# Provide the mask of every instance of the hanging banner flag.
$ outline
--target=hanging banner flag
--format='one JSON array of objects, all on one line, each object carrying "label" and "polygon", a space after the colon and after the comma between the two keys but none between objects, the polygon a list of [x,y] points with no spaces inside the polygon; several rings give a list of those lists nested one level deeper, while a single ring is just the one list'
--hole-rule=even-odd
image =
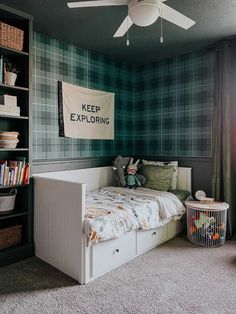
[{"label": "hanging banner flag", "polygon": [[84,139],[114,139],[114,102],[115,94],[86,88],[59,81],[58,83],[59,91],[58,96],[59,118],[59,136],[64,137]]}]

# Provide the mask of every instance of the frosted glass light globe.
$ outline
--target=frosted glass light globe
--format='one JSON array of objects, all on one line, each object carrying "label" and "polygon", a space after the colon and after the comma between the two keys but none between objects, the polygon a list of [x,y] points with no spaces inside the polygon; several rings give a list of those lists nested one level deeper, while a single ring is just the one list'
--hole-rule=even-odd
[{"label": "frosted glass light globe", "polygon": [[143,1],[137,2],[137,0],[133,0],[135,1],[130,1],[129,6],[129,15],[133,22],[135,24],[139,26],[148,26],[154,23],[157,19],[160,13],[160,11],[158,7],[158,1],[153,0],[149,1]]}]

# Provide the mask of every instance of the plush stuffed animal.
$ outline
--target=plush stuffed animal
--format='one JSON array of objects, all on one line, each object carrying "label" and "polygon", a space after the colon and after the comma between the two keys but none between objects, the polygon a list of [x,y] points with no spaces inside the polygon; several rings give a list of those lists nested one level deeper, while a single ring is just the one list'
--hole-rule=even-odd
[{"label": "plush stuffed animal", "polygon": [[123,157],[119,155],[119,156],[116,157],[113,163],[113,169],[115,172],[115,185],[119,187],[125,187],[126,185],[125,174],[125,170],[129,164],[131,159],[131,157]]},{"label": "plush stuffed animal", "polygon": [[136,177],[137,177],[141,184],[142,187],[146,182],[146,177],[145,177],[142,175],[138,173],[136,173]]},{"label": "plush stuffed animal", "polygon": [[126,186],[131,189],[135,189],[136,185],[141,186],[141,183],[136,174],[137,170],[137,165],[139,161],[138,159],[134,165],[133,163],[133,159],[132,157],[129,166],[128,164],[127,171],[127,175],[125,177],[126,182]]}]

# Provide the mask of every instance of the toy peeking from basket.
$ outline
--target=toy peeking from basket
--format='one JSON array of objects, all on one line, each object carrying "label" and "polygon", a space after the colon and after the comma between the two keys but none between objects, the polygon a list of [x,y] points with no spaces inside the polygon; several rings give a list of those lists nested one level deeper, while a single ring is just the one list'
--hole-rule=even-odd
[{"label": "toy peeking from basket", "polygon": [[216,226],[216,221],[215,217],[209,217],[206,213],[200,212],[199,219],[196,219],[194,223],[196,228],[193,227],[192,231],[193,236],[198,234],[205,239],[214,240],[216,241],[223,237],[224,237],[225,229],[225,225],[223,224],[220,226]]}]

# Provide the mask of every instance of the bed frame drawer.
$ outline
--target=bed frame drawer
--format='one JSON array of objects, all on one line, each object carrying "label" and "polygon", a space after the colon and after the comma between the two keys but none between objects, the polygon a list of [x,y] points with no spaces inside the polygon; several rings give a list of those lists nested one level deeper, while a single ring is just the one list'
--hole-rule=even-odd
[{"label": "bed frame drawer", "polygon": [[180,220],[176,220],[171,221],[171,222],[167,224],[167,233],[168,239],[171,238],[172,238],[181,232],[183,228],[182,223],[181,224]]},{"label": "bed frame drawer", "polygon": [[145,231],[138,231],[137,234],[137,254],[147,251],[151,248],[165,241],[165,240],[167,236],[167,226],[165,225],[166,226],[158,227],[158,228]]},{"label": "bed frame drawer", "polygon": [[107,271],[132,258],[136,255],[136,232],[132,231],[127,234],[123,237],[115,240],[111,240],[92,246],[92,276],[95,277]]}]

